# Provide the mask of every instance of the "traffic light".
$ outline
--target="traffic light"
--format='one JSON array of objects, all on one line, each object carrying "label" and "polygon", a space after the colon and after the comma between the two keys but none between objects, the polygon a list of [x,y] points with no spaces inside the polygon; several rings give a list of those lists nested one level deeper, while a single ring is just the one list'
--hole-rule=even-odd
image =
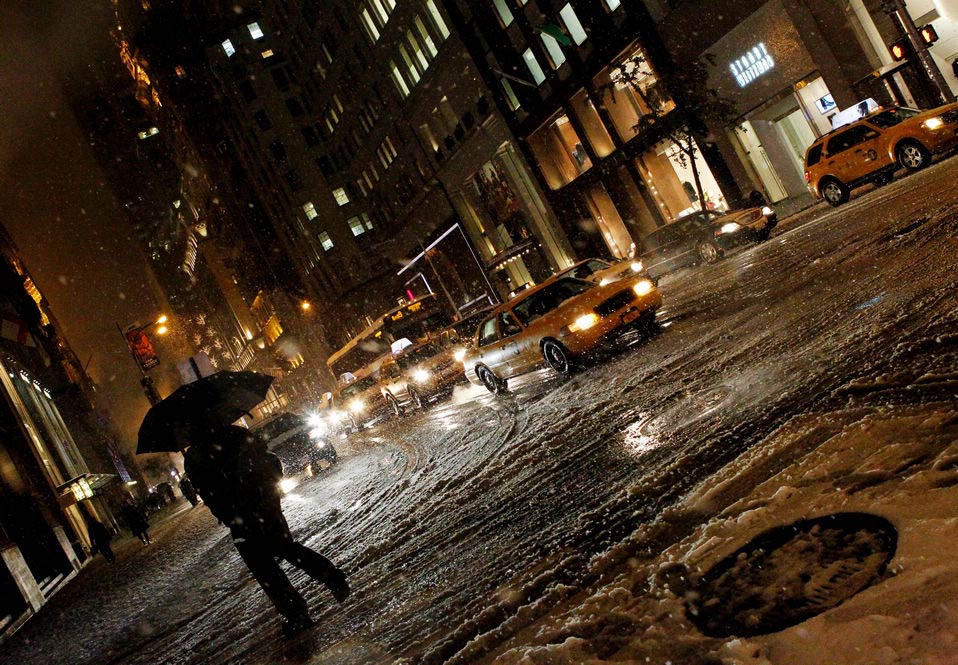
[{"label": "traffic light", "polygon": [[908,38],[904,37],[896,41],[889,47],[889,51],[894,61],[901,61],[909,58],[912,52],[912,48]]},{"label": "traffic light", "polygon": [[933,25],[928,24],[918,29],[918,31],[925,45],[929,46],[938,41],[939,37]]}]

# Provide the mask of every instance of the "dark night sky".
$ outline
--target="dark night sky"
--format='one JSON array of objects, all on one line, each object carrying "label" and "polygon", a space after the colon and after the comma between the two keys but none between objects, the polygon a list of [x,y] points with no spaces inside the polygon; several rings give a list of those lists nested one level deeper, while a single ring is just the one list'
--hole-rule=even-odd
[{"label": "dark night sky", "polygon": [[61,82],[73,67],[85,65],[92,58],[115,57],[106,35],[86,13],[95,4],[110,10],[108,0],[75,3],[68,0],[0,3],[0,168],[0,219],[19,245],[26,265],[49,302],[82,363],[92,357],[90,371],[123,436],[125,446],[133,446],[137,426],[148,405],[138,382],[138,373],[114,325],[147,320],[164,309],[164,298],[149,275],[146,259],[130,237],[129,226],[116,199],[106,186],[91,150],[64,97]]}]

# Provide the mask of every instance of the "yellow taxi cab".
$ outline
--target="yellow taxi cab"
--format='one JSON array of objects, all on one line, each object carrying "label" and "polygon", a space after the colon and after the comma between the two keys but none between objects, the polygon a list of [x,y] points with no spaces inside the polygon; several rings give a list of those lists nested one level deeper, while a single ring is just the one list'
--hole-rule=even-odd
[{"label": "yellow taxi cab", "polygon": [[571,372],[577,358],[597,348],[614,333],[631,326],[647,325],[654,322],[655,312],[661,305],[661,295],[650,279],[643,277],[627,278],[604,285],[559,274],[522,293],[494,310],[480,325],[473,343],[462,359],[467,378],[472,382],[483,385],[492,393],[506,391],[506,382],[509,378],[535,370],[544,363],[559,373]]},{"label": "yellow taxi cab", "polygon": [[398,402],[393,398],[384,394],[380,388],[379,369],[364,368],[351,377],[346,385],[339,387],[339,398],[345,407],[357,429],[363,429],[389,416],[398,416],[402,414],[402,409]]},{"label": "yellow taxi cab", "polygon": [[879,107],[853,123],[838,128],[815,141],[806,151],[804,176],[812,194],[834,206],[840,205],[848,200],[853,189],[868,182],[888,183],[899,168],[916,171],[930,165],[933,154],[944,152],[958,145],[958,104],[949,104],[931,110],[923,111],[901,107]]},{"label": "yellow taxi cab", "polygon": [[559,273],[562,276],[568,276],[586,280],[603,285],[628,277],[639,276],[647,276],[644,265],[640,260],[634,259],[623,260],[614,263],[598,258],[590,258],[579,262]]},{"label": "yellow taxi cab", "polygon": [[464,369],[461,363],[456,361],[455,357],[458,350],[453,344],[443,344],[444,338],[438,337],[408,347],[384,362],[380,369],[380,386],[385,399],[397,402],[402,406],[412,406],[422,409],[430,402],[446,394],[450,394],[454,385],[463,380]]}]

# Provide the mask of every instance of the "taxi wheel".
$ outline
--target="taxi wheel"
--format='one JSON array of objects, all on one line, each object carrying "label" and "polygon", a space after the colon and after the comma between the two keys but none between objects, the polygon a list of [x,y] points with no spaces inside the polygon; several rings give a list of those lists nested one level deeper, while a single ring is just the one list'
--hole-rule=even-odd
[{"label": "taxi wheel", "polygon": [[393,413],[393,415],[397,417],[402,416],[404,412],[402,408],[396,399],[391,393],[387,393],[385,397],[388,404]]},{"label": "taxi wheel", "polygon": [[547,365],[556,372],[562,374],[567,374],[571,372],[573,368],[573,363],[567,349],[561,344],[553,340],[546,340],[542,346],[542,352]]},{"label": "taxi wheel", "polygon": [[824,199],[832,206],[838,206],[848,201],[850,194],[849,188],[835,178],[826,178],[820,185],[820,190]]},{"label": "taxi wheel", "polygon": [[425,408],[426,404],[422,397],[415,389],[411,387],[407,387],[407,393],[409,397],[410,402],[415,405],[417,409],[421,409]]},{"label": "taxi wheel", "polygon": [[699,257],[704,263],[712,264],[718,261],[721,256],[721,250],[717,247],[715,243],[707,240],[701,240],[696,246],[696,250]]},{"label": "taxi wheel", "polygon": [[476,370],[477,375],[489,392],[495,394],[501,394],[507,391],[506,382],[496,376],[491,370],[484,366],[479,366]]},{"label": "taxi wheel", "polygon": [[901,166],[911,171],[916,171],[927,167],[931,161],[931,154],[925,147],[916,141],[904,141],[896,148],[896,155]]}]

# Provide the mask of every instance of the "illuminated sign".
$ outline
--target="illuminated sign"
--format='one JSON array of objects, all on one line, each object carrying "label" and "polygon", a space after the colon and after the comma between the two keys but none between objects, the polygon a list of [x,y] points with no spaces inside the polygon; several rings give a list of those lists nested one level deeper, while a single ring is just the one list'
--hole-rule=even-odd
[{"label": "illuminated sign", "polygon": [[730,64],[730,69],[739,86],[744,88],[775,67],[775,62],[764,43],[759,43],[744,55]]}]

